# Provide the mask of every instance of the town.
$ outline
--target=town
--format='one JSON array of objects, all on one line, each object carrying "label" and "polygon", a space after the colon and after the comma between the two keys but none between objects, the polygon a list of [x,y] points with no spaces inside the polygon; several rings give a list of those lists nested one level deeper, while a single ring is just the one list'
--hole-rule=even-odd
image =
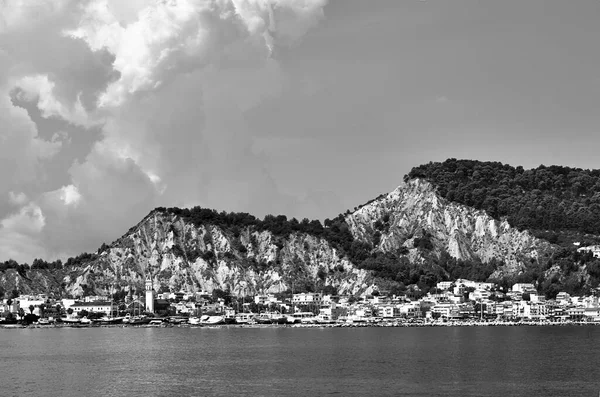
[{"label": "town", "polygon": [[433,291],[417,299],[407,296],[390,295],[372,286],[371,293],[360,296],[335,295],[312,292],[292,294],[258,294],[252,297],[237,299],[222,291],[188,293],[183,291],[155,293],[150,280],[146,281],[145,296],[130,294],[112,299],[108,296],[86,296],[75,299],[53,299],[43,295],[18,295],[15,290],[0,306],[0,326],[46,325],[81,326],[126,324],[150,326],[187,325],[199,326],[233,324],[360,325],[488,325],[600,323],[600,309],[598,293],[587,296],[572,296],[562,291],[551,301],[538,294],[534,285],[527,283],[516,283],[507,291],[501,291],[495,283],[460,280],[439,282]]}]

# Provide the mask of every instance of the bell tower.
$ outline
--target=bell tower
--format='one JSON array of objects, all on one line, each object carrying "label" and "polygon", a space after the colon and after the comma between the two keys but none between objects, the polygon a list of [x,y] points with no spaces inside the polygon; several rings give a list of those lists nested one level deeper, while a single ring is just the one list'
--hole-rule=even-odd
[{"label": "bell tower", "polygon": [[154,313],[154,293],[151,276],[147,276],[145,284],[145,304],[146,310],[147,312]]}]

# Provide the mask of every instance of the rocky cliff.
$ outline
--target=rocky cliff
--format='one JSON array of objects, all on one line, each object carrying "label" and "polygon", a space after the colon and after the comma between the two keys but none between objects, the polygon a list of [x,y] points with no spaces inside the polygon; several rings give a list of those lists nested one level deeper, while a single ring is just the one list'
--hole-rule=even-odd
[{"label": "rocky cliff", "polygon": [[186,221],[179,216],[164,212],[154,211],[128,233],[99,254],[97,258],[86,264],[77,275],[66,277],[67,290],[74,295],[79,295],[88,289],[108,291],[112,288],[133,285],[140,290],[147,276],[151,278],[156,289],[162,288],[171,290],[208,291],[215,289],[229,290],[233,295],[247,295],[280,292],[290,289],[303,290],[315,290],[326,285],[334,286],[342,293],[358,293],[370,287],[371,278],[368,272],[358,269],[326,240],[306,233],[292,233],[286,236],[277,236],[269,231],[258,231],[254,226],[227,229],[221,226],[209,223],[198,226]]},{"label": "rocky cliff", "polygon": [[411,260],[425,261],[414,246],[415,239],[428,235],[433,246],[432,250],[438,258],[444,250],[455,258],[465,260],[477,259],[485,263],[493,259],[501,260],[507,264],[501,269],[497,269],[495,276],[518,273],[533,261],[537,261],[539,256],[553,251],[553,247],[547,241],[538,239],[527,231],[520,231],[513,227],[505,220],[499,221],[489,216],[486,212],[445,200],[438,195],[434,186],[428,182],[420,179],[414,179],[402,184],[393,191],[363,206],[345,217],[355,238],[373,244],[376,249],[385,252],[396,251],[402,246],[409,249]]},{"label": "rocky cliff", "polygon": [[[270,217],[259,220],[247,214],[226,214],[204,209],[156,209],[119,239],[82,259],[72,262],[62,270],[17,272],[13,270],[3,272],[0,281],[7,288],[16,288],[26,292],[62,291],[75,295],[108,292],[133,288],[141,292],[146,277],[152,278],[155,289],[200,291],[227,290],[236,295],[279,292],[291,289],[296,291],[319,290],[329,285],[341,293],[362,293],[387,276],[389,282],[407,284],[415,281],[443,255],[480,264],[496,260],[503,265],[493,269],[493,276],[516,275],[552,252],[554,247],[546,241],[537,239],[528,232],[515,229],[505,221],[493,219],[483,211],[452,202],[440,197],[431,183],[414,178],[403,183],[393,191],[323,225],[318,222],[288,220],[284,217]],[[447,279],[451,273],[437,263],[436,280]],[[402,273],[402,263],[412,265],[410,271]],[[387,273],[377,273],[377,266],[387,266]],[[378,260],[383,256],[387,260],[384,265]]]}]

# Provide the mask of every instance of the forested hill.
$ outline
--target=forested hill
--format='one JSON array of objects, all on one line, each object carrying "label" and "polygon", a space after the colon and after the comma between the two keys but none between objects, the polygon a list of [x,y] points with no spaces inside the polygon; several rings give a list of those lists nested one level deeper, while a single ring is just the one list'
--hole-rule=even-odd
[{"label": "forested hill", "polygon": [[526,170],[521,166],[515,167],[497,162],[486,162],[467,160],[449,159],[443,162],[433,162],[413,168],[405,179],[425,179],[437,187],[437,193],[448,200],[486,211],[491,216],[498,219],[506,218],[510,224],[522,230],[527,229],[555,243],[560,234],[567,232],[580,236],[584,234],[600,235],[600,170],[588,170],[559,166],[540,166],[534,169]]}]

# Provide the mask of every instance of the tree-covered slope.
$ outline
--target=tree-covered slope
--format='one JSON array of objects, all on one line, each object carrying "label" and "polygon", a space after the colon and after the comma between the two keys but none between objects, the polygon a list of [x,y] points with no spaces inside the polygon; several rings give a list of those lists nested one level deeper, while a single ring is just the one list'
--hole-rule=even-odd
[{"label": "tree-covered slope", "polygon": [[425,179],[437,187],[438,194],[450,201],[486,211],[489,215],[497,219],[506,218],[510,224],[522,230],[526,229],[534,231],[537,236],[544,237],[554,243],[558,242],[558,236],[555,232],[563,233],[570,232],[580,237],[584,234],[600,235],[600,170],[587,170],[558,166],[540,166],[534,169],[526,170],[519,166],[515,167],[497,162],[449,159],[444,162],[433,162],[413,168],[405,179]]}]

